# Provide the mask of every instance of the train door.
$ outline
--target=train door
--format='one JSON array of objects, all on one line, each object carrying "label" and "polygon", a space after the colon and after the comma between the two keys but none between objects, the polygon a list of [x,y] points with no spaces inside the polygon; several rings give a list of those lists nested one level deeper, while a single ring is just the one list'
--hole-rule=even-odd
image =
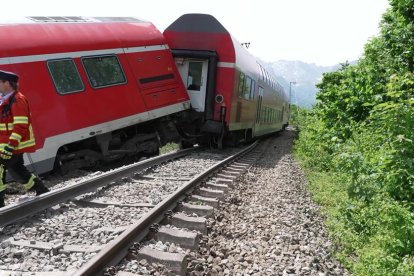
[{"label": "train door", "polygon": [[259,132],[260,132],[260,128],[262,117],[262,104],[264,92],[264,88],[260,86],[259,85],[258,93],[256,111],[256,119],[255,123],[254,132],[255,134]]},{"label": "train door", "polygon": [[263,98],[264,90],[260,85],[259,87],[258,96],[257,107],[256,120],[256,124],[260,124],[261,118],[262,102]]},{"label": "train door", "polygon": [[191,105],[193,109],[199,112],[205,112],[205,106],[207,86],[207,78],[208,64],[208,60],[198,60],[188,59],[176,58],[176,63],[184,84],[185,85],[190,98]]}]

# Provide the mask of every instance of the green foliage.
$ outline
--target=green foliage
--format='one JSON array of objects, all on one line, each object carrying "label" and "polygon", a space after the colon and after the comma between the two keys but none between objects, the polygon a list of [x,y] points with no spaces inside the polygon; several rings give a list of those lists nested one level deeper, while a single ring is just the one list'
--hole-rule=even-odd
[{"label": "green foliage", "polygon": [[383,16],[380,35],[366,43],[364,55],[356,65],[343,64],[338,71],[325,74],[319,85],[318,103],[313,111],[304,113],[300,123],[300,135],[295,144],[295,155],[307,169],[310,182],[310,188],[316,200],[324,206],[331,235],[338,248],[338,256],[355,275],[414,275],[414,22],[414,0],[390,0],[391,7]]},{"label": "green foliage", "polygon": [[179,149],[179,145],[175,143],[167,143],[166,145],[160,148],[160,154],[166,154],[166,153],[174,151]]},{"label": "green foliage", "polygon": [[353,264],[353,268],[358,275],[405,275],[398,272],[413,270],[414,266],[409,267],[407,261],[413,258],[412,254],[414,247],[412,240],[414,236],[414,222],[412,212],[402,206],[392,199],[386,197],[378,196],[369,204],[365,204],[358,201],[350,201],[346,207],[341,212],[343,215],[342,219],[345,223],[345,229],[353,238],[351,246],[358,257],[358,263]]},{"label": "green foliage", "polygon": [[303,112],[299,126],[300,132],[300,136],[298,141],[296,141],[296,152],[301,158],[305,165],[312,164],[318,167],[319,170],[325,171],[329,169],[331,162],[332,158],[330,154],[332,152],[329,133],[323,131],[327,128],[322,121],[312,114]]},{"label": "green foliage", "polygon": [[291,107],[289,122],[290,125],[295,125],[293,126],[299,127],[304,124],[302,122],[302,120],[306,120],[307,114],[310,110],[310,109],[302,107],[297,106],[292,104]]},{"label": "green foliage", "polygon": [[407,73],[400,77],[396,76],[391,79],[388,85],[388,90],[387,95],[390,100],[374,107],[371,118],[371,124],[377,132],[381,130],[383,142],[389,149],[386,155],[384,155],[384,160],[381,169],[387,174],[384,180],[386,190],[395,199],[412,205],[414,201],[414,145],[413,141],[414,113],[414,73]]},{"label": "green foliage", "polygon": [[289,122],[290,125],[298,126],[299,124],[300,117],[300,113],[302,109],[296,105],[293,105],[292,103],[291,108]]}]

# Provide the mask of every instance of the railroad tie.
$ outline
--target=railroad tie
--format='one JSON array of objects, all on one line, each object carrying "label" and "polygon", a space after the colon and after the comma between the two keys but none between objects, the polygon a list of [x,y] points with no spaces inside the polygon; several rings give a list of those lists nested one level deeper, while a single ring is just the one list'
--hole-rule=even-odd
[{"label": "railroad tie", "polygon": [[217,178],[221,178],[233,180],[233,181],[237,180],[237,176],[233,175],[226,174],[222,173],[218,173],[217,176]]},{"label": "railroad tie", "polygon": [[207,182],[205,185],[207,188],[215,190],[220,190],[224,192],[225,194],[228,191],[229,187],[228,185],[222,184],[211,183]]},{"label": "railroad tie", "polygon": [[244,171],[250,166],[247,164],[241,165],[234,163],[232,164],[231,164],[230,168],[239,169]]},{"label": "railroad tie", "polygon": [[195,202],[197,205],[197,202],[200,202],[205,204],[206,205],[210,206],[214,208],[218,208],[219,204],[219,201],[217,199],[206,197],[201,196],[197,195],[192,195],[189,200],[191,202]]},{"label": "railroad tie", "polygon": [[225,194],[224,193],[222,190],[215,190],[207,188],[201,187],[198,192],[201,196],[213,198],[218,198],[216,199],[222,200],[223,199]]},{"label": "railroad tie", "polygon": [[191,217],[186,215],[182,213],[177,213],[172,216],[171,223],[174,226],[180,228],[186,228],[191,230],[195,230],[200,232],[203,234],[207,234],[206,219],[207,218],[199,217]]},{"label": "railroad tie", "polygon": [[182,211],[188,214],[192,214],[193,213],[199,216],[209,218],[213,217],[214,213],[214,209],[212,206],[186,203],[182,203],[182,206],[180,207],[180,211]]},{"label": "railroad tie", "polygon": [[238,177],[239,175],[240,177],[241,172],[236,171],[232,170],[230,170],[227,168],[223,170],[222,169],[221,173],[224,174]]},{"label": "railroad tie", "polygon": [[116,276],[139,276],[143,274],[137,274],[130,272],[122,271],[118,271],[120,272],[117,272]]},{"label": "railroad tie", "polygon": [[177,244],[184,248],[187,248],[193,250],[198,250],[199,240],[199,236],[198,234],[194,232],[186,231],[179,229],[167,228],[169,227],[162,226],[154,236],[154,239],[161,242],[165,243],[167,242]]},{"label": "railroad tie", "polygon": [[243,162],[239,161],[240,162],[235,162],[231,165],[234,166],[244,167],[246,168],[250,167],[252,164],[247,162]]},{"label": "railroad tie", "polygon": [[233,182],[235,182],[231,179],[221,178],[216,178],[216,182],[217,184],[226,185],[230,187],[231,188],[233,188],[234,187]]},{"label": "railroad tie", "polygon": [[177,253],[171,253],[158,250],[147,247],[142,247],[138,252],[137,256],[137,260],[146,259],[148,263],[160,263],[173,272],[179,275],[186,275],[187,265],[187,260],[186,255],[181,254]]},{"label": "railroad tie", "polygon": [[246,169],[244,168],[230,166],[225,169],[227,171],[236,172],[240,174],[244,172]]}]

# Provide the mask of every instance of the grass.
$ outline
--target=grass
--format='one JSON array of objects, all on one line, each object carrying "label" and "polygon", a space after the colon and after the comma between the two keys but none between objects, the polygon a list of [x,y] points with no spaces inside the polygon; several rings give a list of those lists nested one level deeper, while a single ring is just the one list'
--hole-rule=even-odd
[{"label": "grass", "polygon": [[180,148],[179,144],[175,143],[169,143],[167,144],[161,148],[160,149],[160,154],[166,154],[166,153],[174,151],[179,149]]}]

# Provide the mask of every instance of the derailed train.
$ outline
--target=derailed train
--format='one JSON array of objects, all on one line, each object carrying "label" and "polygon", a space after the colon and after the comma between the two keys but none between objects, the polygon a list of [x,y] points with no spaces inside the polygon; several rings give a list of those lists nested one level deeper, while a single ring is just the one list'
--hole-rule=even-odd
[{"label": "derailed train", "polygon": [[30,102],[37,148],[37,152],[25,155],[25,164],[38,174],[48,172],[58,167],[64,170],[88,166],[104,161],[109,161],[129,155],[152,155],[159,152],[159,148],[169,142],[180,142],[186,145],[211,143],[220,147],[227,143],[232,144],[280,130],[287,125],[290,109],[287,96],[283,89],[256,59],[247,52],[213,16],[201,14],[187,14],[176,20],[162,34],[150,23],[136,18],[90,17],[28,17],[15,22],[0,22],[0,69],[14,72],[20,75],[20,89],[27,97]]}]

